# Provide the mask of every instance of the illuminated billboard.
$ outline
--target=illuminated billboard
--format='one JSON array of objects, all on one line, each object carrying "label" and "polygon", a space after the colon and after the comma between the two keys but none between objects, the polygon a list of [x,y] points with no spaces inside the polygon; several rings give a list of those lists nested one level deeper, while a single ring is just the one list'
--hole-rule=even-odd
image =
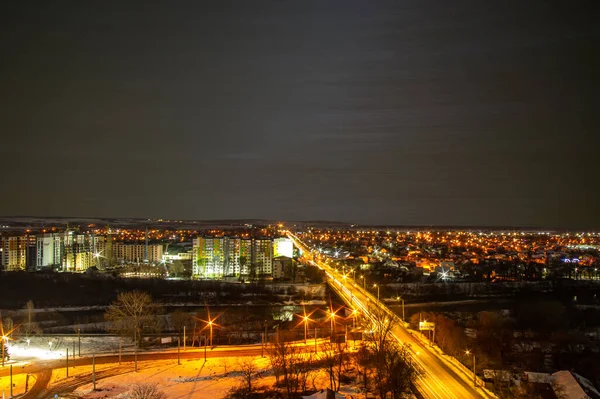
[{"label": "illuminated billboard", "polygon": [[278,238],[274,240],[274,257],[284,256],[291,258],[293,257],[293,242],[288,238]]}]

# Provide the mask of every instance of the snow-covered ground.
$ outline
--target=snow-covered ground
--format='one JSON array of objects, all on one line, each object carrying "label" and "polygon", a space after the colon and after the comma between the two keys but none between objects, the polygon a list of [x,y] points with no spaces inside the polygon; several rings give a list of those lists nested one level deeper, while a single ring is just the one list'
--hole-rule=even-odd
[{"label": "snow-covered ground", "polygon": [[[69,356],[72,356],[74,352],[78,355],[80,350],[82,356],[88,356],[94,354],[119,353],[120,338],[115,336],[85,336],[81,337],[81,346],[79,346],[79,341],[77,336],[33,336],[28,339],[24,338],[16,340],[11,340],[8,345],[9,351],[11,358],[11,362],[28,362],[43,359],[65,359],[67,347],[69,350]],[[122,348],[123,352],[133,351],[134,345],[127,339],[123,339],[122,344]]]},{"label": "snow-covered ground", "polygon": [[[83,398],[89,399],[96,398],[121,398],[127,395],[131,388],[137,384],[144,383],[157,384],[160,390],[165,392],[168,399],[175,398],[181,399],[188,398],[223,398],[232,387],[238,386],[242,383],[240,374],[237,370],[239,362],[251,359],[259,369],[263,371],[264,376],[256,378],[253,383],[256,387],[272,385],[275,380],[270,372],[268,359],[259,357],[251,358],[210,358],[206,360],[184,360],[180,366],[174,360],[162,361],[140,362],[138,373],[133,371],[133,363],[122,363],[131,367],[131,372],[126,372],[115,376],[102,379],[97,382],[95,392],[92,384],[87,384],[78,388],[75,393]],[[56,384],[65,378],[64,369],[53,372],[52,381]],[[91,372],[82,368],[81,372]]]},{"label": "snow-covered ground", "polygon": [[[13,385],[13,396],[21,395],[25,392],[26,374],[15,374],[12,379]],[[0,377],[0,393],[2,398],[10,398],[10,376]],[[29,386],[30,387],[34,384],[34,379],[30,377]]]},{"label": "snow-covered ground", "polygon": [[[139,362],[139,370],[135,373],[133,363],[123,362],[122,367],[128,368],[117,375],[97,380],[95,392],[92,384],[88,383],[76,389],[74,393],[82,398],[88,399],[111,398],[124,398],[136,384],[145,383],[156,384],[158,388],[166,393],[167,399],[222,398],[228,393],[231,388],[239,386],[243,383],[239,369],[239,364],[246,361],[252,361],[261,372],[261,376],[257,376],[253,381],[253,386],[257,388],[265,387],[269,388],[274,384],[275,379],[270,370],[270,364],[268,358],[257,357],[223,358],[210,358],[206,360],[183,360],[179,366],[176,360],[170,360],[146,362]],[[53,372],[51,386],[57,387],[66,380],[65,369],[58,369]],[[323,371],[319,371],[315,383],[317,389],[325,389],[329,383],[328,377]],[[91,366],[70,369],[70,379],[77,375],[89,375],[91,371]],[[350,394],[354,398],[363,398],[354,387],[348,386],[340,390],[344,394]],[[96,367],[97,372],[115,367],[117,365],[105,365]]]}]

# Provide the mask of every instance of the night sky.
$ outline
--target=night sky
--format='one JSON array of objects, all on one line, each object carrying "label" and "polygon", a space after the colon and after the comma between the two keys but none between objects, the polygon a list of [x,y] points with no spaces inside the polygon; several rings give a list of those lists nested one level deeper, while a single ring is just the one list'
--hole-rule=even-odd
[{"label": "night sky", "polygon": [[210,219],[263,218],[279,220],[334,220],[365,224],[526,226],[600,229],[599,149],[600,103],[600,15],[597,1],[425,1],[317,1],[145,1],[3,1],[0,6],[0,115],[1,215],[74,216]]}]

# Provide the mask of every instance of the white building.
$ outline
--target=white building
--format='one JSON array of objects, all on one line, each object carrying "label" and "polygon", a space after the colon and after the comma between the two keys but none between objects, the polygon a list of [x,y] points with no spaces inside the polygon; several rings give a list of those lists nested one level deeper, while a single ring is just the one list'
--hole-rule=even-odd
[{"label": "white building", "polygon": [[48,233],[37,236],[37,248],[36,267],[38,268],[58,265],[62,265],[63,247],[63,233]]},{"label": "white building", "polygon": [[293,258],[293,244],[292,240],[286,237],[278,238],[274,239],[274,252],[273,256],[275,257],[284,256],[289,258]]}]

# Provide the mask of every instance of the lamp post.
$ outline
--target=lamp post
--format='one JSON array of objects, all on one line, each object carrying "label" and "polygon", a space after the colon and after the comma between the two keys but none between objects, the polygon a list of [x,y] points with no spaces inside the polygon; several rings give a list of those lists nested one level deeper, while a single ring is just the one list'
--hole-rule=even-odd
[{"label": "lamp post", "polygon": [[210,342],[211,350],[213,347],[213,327],[212,329],[213,323],[211,319],[208,323],[210,332]]},{"label": "lamp post", "polygon": [[472,353],[473,359],[473,382],[475,388],[476,386],[476,361],[475,354],[471,352],[468,350],[464,351],[467,355],[471,355]]},{"label": "lamp post", "polygon": [[2,335],[1,338],[1,342],[0,344],[2,348],[2,367],[4,367],[5,363],[5,355],[6,357],[5,350],[5,342],[7,342],[8,337],[4,335]]},{"label": "lamp post", "polygon": [[376,288],[377,288],[377,299],[379,303],[380,293],[380,287],[376,284],[374,284],[373,287]]},{"label": "lamp post", "polygon": [[363,289],[366,289],[366,277],[363,275],[361,275],[360,278],[363,279]]},{"label": "lamp post", "polygon": [[304,318],[304,340],[305,346],[307,343],[307,327],[309,319],[308,316],[305,315]]},{"label": "lamp post", "polygon": [[330,316],[331,330],[331,334],[330,334],[332,337],[335,331],[335,316],[336,316],[335,312],[331,312]]},{"label": "lamp post", "polygon": [[402,320],[405,321],[404,303],[404,299],[399,296],[397,296],[397,300],[402,302]]}]

